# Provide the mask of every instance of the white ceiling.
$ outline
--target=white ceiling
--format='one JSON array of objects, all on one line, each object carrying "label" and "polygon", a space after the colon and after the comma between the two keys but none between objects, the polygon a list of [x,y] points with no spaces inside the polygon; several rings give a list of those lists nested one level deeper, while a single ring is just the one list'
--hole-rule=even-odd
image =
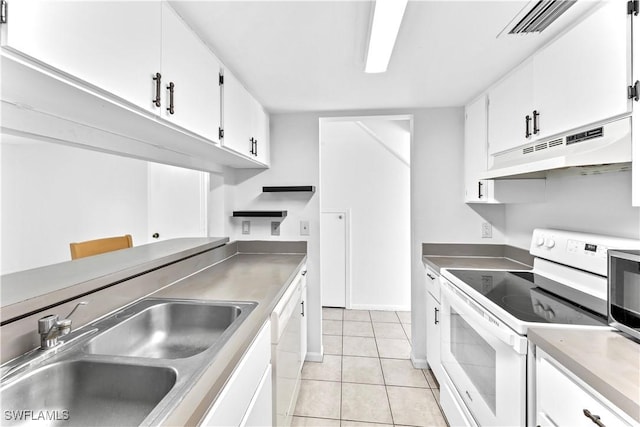
[{"label": "white ceiling", "polygon": [[183,18],[269,112],[366,110],[458,106],[463,105],[527,57],[565,27],[559,20],[541,35],[495,37],[529,1],[425,1],[411,0],[408,4],[387,73],[367,74],[363,72],[372,6],[372,1],[198,1],[176,0],[171,3]]}]

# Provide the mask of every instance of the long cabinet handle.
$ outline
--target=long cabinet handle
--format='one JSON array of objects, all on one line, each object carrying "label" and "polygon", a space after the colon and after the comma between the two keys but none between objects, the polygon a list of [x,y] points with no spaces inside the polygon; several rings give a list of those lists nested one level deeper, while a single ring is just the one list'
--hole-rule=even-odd
[{"label": "long cabinet handle", "polygon": [[530,126],[531,116],[527,115],[525,117],[525,138],[527,138],[527,139],[532,135],[530,130]]},{"label": "long cabinet handle", "polygon": [[156,84],[156,94],[155,99],[152,100],[152,101],[156,107],[160,107],[161,105],[161,74],[157,72],[153,78]]},{"label": "long cabinet handle", "polygon": [[478,181],[478,199],[482,199],[482,189],[483,183],[480,181]]},{"label": "long cabinet handle", "polygon": [[431,280],[435,280],[436,278],[437,277],[433,276],[429,273],[427,273],[427,275]]},{"label": "long cabinet handle", "polygon": [[583,413],[587,418],[591,419],[591,421],[599,427],[606,427],[600,420],[600,416],[591,413],[588,409],[583,409]]},{"label": "long cabinet handle", "polygon": [[169,114],[173,115],[175,111],[174,110],[174,94],[175,86],[173,82],[170,82],[167,88],[169,91],[169,106],[166,110],[170,113]]},{"label": "long cabinet handle", "polygon": [[302,301],[301,300],[301,305],[302,309],[301,314],[304,318],[305,315],[305,307],[304,303],[306,302]]},{"label": "long cabinet handle", "polygon": [[540,132],[539,125],[539,119],[540,113],[536,110],[534,110],[533,113],[533,134],[536,135]]},{"label": "long cabinet handle", "polygon": [[438,317],[439,309],[434,307],[434,324],[438,325],[439,321]]},{"label": "long cabinet handle", "polygon": [[254,148],[254,138],[252,138],[254,137],[250,138],[250,142],[251,146],[250,151],[251,154],[255,155]]}]

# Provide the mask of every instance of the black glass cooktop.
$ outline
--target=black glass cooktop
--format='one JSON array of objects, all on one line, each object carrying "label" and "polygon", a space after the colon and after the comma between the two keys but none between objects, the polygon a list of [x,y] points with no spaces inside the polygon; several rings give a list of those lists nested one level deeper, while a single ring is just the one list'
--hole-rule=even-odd
[{"label": "black glass cooktop", "polygon": [[597,298],[574,289],[540,275],[530,272],[488,271],[472,270],[450,270],[450,273],[519,320],[527,322],[572,324],[585,325],[599,325],[606,326],[606,302]]}]

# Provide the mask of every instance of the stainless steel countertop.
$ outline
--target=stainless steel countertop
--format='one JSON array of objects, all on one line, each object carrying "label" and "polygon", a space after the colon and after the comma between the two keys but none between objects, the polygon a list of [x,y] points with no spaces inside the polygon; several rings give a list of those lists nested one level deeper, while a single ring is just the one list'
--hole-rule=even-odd
[{"label": "stainless steel countertop", "polygon": [[640,423],[640,344],[615,331],[609,330],[529,328],[528,333],[528,339],[547,353],[603,396],[636,421]]},{"label": "stainless steel countertop", "polygon": [[531,266],[503,257],[490,257],[468,256],[442,256],[431,255],[427,256],[423,256],[423,263],[431,268],[440,274],[441,269],[494,269],[517,270],[531,270]]},{"label": "stainless steel countertop", "polygon": [[198,423],[227,381],[235,368],[263,325],[269,318],[276,304],[295,277],[296,273],[306,261],[306,254],[249,254],[239,253],[228,259],[205,269],[151,295],[160,298],[179,298],[209,300],[256,301],[257,306],[217,355],[215,362],[210,365],[185,395],[183,400],[166,421],[165,425],[193,425]]},{"label": "stainless steel countertop", "polygon": [[1,318],[3,323],[26,313],[38,311],[56,302],[71,298],[83,293],[91,292],[102,287],[199,253],[224,245],[229,238],[180,238],[157,242],[70,261],[0,276],[0,300],[2,305]]}]

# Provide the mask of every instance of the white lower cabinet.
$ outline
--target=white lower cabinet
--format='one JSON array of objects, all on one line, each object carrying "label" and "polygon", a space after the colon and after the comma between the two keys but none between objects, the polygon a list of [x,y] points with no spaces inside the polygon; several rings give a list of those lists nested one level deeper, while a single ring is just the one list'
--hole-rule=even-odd
[{"label": "white lower cabinet", "polygon": [[427,361],[429,366],[433,372],[438,382],[442,382],[442,368],[440,351],[441,345],[440,320],[440,302],[437,301],[431,293],[427,293]]},{"label": "white lower cabinet", "polygon": [[302,266],[274,309],[272,316],[271,358],[273,367],[272,379],[273,383],[273,425],[284,427],[291,425],[300,387],[302,367],[306,356],[306,315],[304,302],[306,298],[306,266]]},{"label": "white lower cabinet", "polygon": [[577,426],[592,427],[597,425],[609,427],[638,425],[625,419],[622,411],[600,396],[555,360],[541,350],[537,348],[536,357],[536,425],[543,426]]},{"label": "white lower cabinet", "polygon": [[[270,353],[271,341],[271,322],[267,321],[239,363],[216,400],[201,421],[200,425],[209,426],[268,425],[271,420],[271,406],[272,398]],[[265,414],[268,418],[262,418]],[[265,405],[269,407],[265,410]]]},{"label": "white lower cabinet", "polygon": [[301,284],[301,315],[300,324],[301,322],[300,331],[301,333],[300,342],[301,370],[306,358],[308,337],[307,330],[307,326],[308,322],[307,317],[307,295],[306,274],[306,270],[305,270],[302,277]]},{"label": "white lower cabinet", "polygon": [[248,427],[268,425],[268,421],[272,419],[272,366],[268,365],[246,413],[240,424],[241,427],[247,426]]},{"label": "white lower cabinet", "polygon": [[441,362],[440,349],[441,344],[440,323],[440,275],[427,266],[426,270],[427,292],[426,302],[427,312],[426,343],[426,353],[427,362],[439,383],[442,383],[443,374],[443,370]]}]

